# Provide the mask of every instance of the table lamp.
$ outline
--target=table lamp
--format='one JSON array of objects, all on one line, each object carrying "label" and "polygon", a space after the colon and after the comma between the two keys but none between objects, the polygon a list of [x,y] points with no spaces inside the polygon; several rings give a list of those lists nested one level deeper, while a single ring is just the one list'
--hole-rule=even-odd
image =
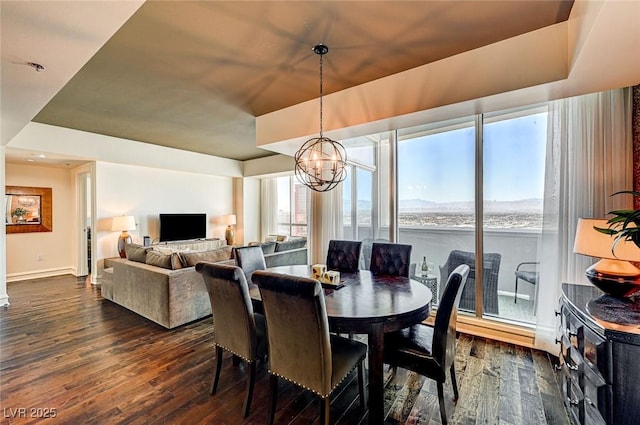
[{"label": "table lamp", "polygon": [[225,233],[225,237],[226,241],[229,246],[233,245],[234,241],[234,231],[231,226],[236,224],[236,214],[227,214],[222,217],[222,223],[227,225]]},{"label": "table lamp", "polygon": [[128,231],[135,230],[135,220],[133,216],[118,216],[113,218],[112,223],[112,231],[123,231],[119,237],[118,242],[118,250],[120,258],[126,258],[126,253],[125,251],[126,245],[130,244],[132,240],[130,235],[129,235]]},{"label": "table lamp", "polygon": [[640,249],[632,242],[621,239],[614,245],[615,237],[598,231],[593,227],[608,228],[608,223],[606,219],[588,219],[582,218],[578,221],[573,252],[601,259],[587,269],[585,273],[589,281],[604,292],[614,296],[622,297],[629,296],[640,290],[640,270],[628,261],[640,261]]}]

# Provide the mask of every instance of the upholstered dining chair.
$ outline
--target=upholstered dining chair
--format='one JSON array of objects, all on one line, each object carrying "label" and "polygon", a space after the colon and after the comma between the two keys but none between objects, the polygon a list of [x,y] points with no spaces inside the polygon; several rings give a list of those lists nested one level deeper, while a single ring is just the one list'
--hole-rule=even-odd
[{"label": "upholstered dining chair", "polygon": [[372,248],[371,260],[369,270],[374,274],[379,275],[398,276],[409,277],[410,271],[410,262],[412,247],[411,245],[388,243],[373,243]]},{"label": "upholstered dining chair", "polygon": [[436,381],[442,425],[447,425],[447,418],[444,400],[444,384],[449,370],[455,401],[459,396],[455,373],[456,326],[458,306],[470,269],[468,265],[459,265],[449,276],[436,315],[433,327],[421,323],[397,332],[387,333],[384,338],[384,362],[388,364],[394,369],[399,367],[413,371]]},{"label": "upholstered dining chair", "polygon": [[360,259],[362,247],[362,241],[338,240],[330,240],[328,249],[326,262],[327,270],[333,270],[343,272],[357,272],[359,268]]},{"label": "upholstered dining chair", "polygon": [[245,274],[246,279],[250,280],[253,272],[257,270],[264,270],[267,268],[264,256],[263,249],[259,246],[245,246],[239,247],[233,249],[235,261],[236,265],[242,269]]},{"label": "upholstered dining chair", "polygon": [[214,326],[214,344],[216,348],[216,366],[210,392],[215,395],[217,387],[222,364],[223,350],[227,351],[247,362],[248,373],[246,387],[246,393],[243,408],[243,417],[248,416],[250,408],[255,379],[257,361],[266,357],[267,349],[267,342],[265,332],[265,318],[260,314],[254,314],[248,287],[244,272],[236,266],[205,262],[198,262],[195,269],[202,274],[210,299]]},{"label": "upholstered dining chair", "polygon": [[271,425],[274,421],[277,400],[278,378],[282,378],[312,392],[319,397],[321,403],[320,424],[326,425],[330,424],[330,397],[334,390],[353,370],[357,368],[361,408],[365,406],[363,361],[367,352],[367,346],[360,342],[330,334],[323,290],[319,282],[312,279],[262,271],[255,271],[251,280],[259,287],[266,319],[268,339],[270,386],[270,400],[267,424]]}]

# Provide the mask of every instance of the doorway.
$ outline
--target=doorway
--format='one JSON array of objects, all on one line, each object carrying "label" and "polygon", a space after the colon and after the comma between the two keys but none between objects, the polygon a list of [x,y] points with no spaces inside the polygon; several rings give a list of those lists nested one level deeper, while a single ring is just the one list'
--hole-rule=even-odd
[{"label": "doorway", "polygon": [[77,189],[78,209],[77,213],[78,219],[78,251],[77,272],[78,276],[85,276],[93,273],[92,244],[92,195],[91,172],[82,172],[77,175]]}]

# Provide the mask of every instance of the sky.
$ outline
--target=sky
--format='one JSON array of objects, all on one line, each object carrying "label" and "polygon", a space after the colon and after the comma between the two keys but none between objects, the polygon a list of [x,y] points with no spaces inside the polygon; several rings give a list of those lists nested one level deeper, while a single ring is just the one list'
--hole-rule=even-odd
[{"label": "sky", "polygon": [[[474,143],[475,136],[473,127],[455,130],[401,141],[398,146],[399,180],[399,200],[418,199],[441,202],[474,201]],[[546,114],[542,113],[484,125],[484,200],[510,201],[543,197],[544,169],[546,130]]]}]

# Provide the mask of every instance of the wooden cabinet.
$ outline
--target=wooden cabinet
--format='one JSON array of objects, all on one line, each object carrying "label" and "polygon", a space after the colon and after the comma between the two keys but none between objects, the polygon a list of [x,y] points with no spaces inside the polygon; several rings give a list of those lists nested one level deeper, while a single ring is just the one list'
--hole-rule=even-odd
[{"label": "wooden cabinet", "polygon": [[563,284],[562,289],[563,294],[560,301],[560,323],[559,342],[561,347],[559,356],[565,402],[572,423],[584,425],[616,424],[615,425],[637,424],[640,416],[640,312],[640,301],[610,297],[592,286]]}]

